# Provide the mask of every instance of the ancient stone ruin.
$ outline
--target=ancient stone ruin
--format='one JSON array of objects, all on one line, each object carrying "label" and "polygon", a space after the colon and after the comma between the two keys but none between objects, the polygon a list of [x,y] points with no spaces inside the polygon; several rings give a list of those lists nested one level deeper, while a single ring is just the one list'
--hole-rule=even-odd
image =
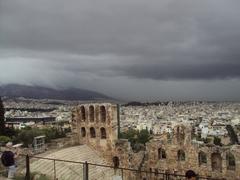
[{"label": "ancient stone ruin", "polygon": [[240,145],[222,146],[222,147],[210,144],[210,145],[195,143],[192,140],[192,127],[180,124],[175,127],[172,134],[167,133],[153,137],[151,141],[146,144],[146,150],[137,153],[133,152],[128,141],[124,139],[118,139],[119,126],[118,107],[116,104],[108,103],[91,103],[87,104],[82,104],[74,108],[72,115],[72,124],[73,138],[76,144],[86,144],[94,149],[106,159],[109,164],[115,167],[121,167],[137,169],[154,173],[144,173],[124,172],[125,179],[133,180],[136,179],[162,179],[157,176],[157,172],[176,174],[184,174],[187,170],[192,169],[200,175],[206,177],[231,179],[233,180],[240,179]]}]

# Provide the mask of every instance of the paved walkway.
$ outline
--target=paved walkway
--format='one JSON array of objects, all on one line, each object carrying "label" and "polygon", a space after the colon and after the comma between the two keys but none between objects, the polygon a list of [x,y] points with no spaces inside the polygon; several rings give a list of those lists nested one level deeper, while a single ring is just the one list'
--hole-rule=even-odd
[{"label": "paved walkway", "polygon": [[[96,152],[86,145],[81,145],[63,149],[45,156],[44,157],[64,160],[75,161],[79,161],[83,162],[87,161],[92,163],[101,164],[106,164],[106,163],[102,157],[98,156]],[[81,180],[83,176],[83,165],[74,163],[60,162],[56,161],[55,166],[56,178],[58,178],[58,180]],[[31,172],[38,172],[42,174],[45,174],[51,177],[54,177],[54,162],[51,160],[44,160],[40,159],[42,160],[34,160],[31,164],[30,166]],[[114,170],[109,168],[94,166],[90,165],[89,168],[89,176],[90,180],[111,180],[114,174]]]}]

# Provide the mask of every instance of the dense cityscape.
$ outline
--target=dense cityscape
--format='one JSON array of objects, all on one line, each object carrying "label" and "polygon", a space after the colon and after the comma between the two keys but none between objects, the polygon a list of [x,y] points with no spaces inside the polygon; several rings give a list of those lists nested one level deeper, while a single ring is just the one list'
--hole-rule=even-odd
[{"label": "dense cityscape", "polygon": [[[80,144],[86,144],[103,154],[102,156],[110,162],[109,158],[105,153],[107,146],[112,146],[112,140],[119,141],[124,144],[119,145],[127,156],[133,156],[131,160],[127,161],[122,156],[121,165],[123,166],[136,169],[140,167],[144,170],[148,171],[150,167],[155,167],[154,173],[178,173],[183,174],[187,166],[179,167],[178,163],[168,162],[168,165],[156,165],[156,159],[167,159],[167,149],[177,149],[183,146],[190,148],[195,147],[199,148],[216,147],[219,151],[223,153],[228,149],[234,149],[238,151],[240,139],[240,103],[236,102],[211,102],[197,101],[177,102],[171,101],[167,102],[141,103],[134,102],[116,106],[118,110],[114,110],[114,104],[98,102],[93,103],[89,102],[56,100],[51,100],[45,99],[41,100],[21,98],[12,98],[2,97],[5,110],[5,126],[23,131],[27,128],[38,128],[42,129],[50,127],[59,127],[60,123],[62,128],[67,129],[71,128],[67,136],[76,143],[79,143],[77,139],[80,138]],[[193,163],[192,168],[202,176],[209,177],[225,177],[229,172],[233,171],[238,172],[238,158],[231,153],[231,160],[225,159],[228,167],[231,171],[224,171],[222,165],[222,160],[217,159],[210,165],[213,170],[218,171],[223,173],[213,173],[205,171],[204,168],[209,166],[207,163],[207,153],[204,157],[202,164],[206,164],[202,170],[201,164],[196,171]],[[105,142],[102,140],[110,138],[111,142],[106,141],[104,144],[93,143],[91,139],[97,137],[95,130],[93,135],[91,128],[98,128],[98,122],[103,118],[107,121],[113,121],[111,126],[104,126],[101,129],[100,142]],[[85,119],[89,119],[89,123],[97,121],[90,129],[90,135],[87,135],[86,124]],[[61,147],[71,147],[72,145],[69,140],[63,139]],[[194,158],[195,156],[191,150],[188,154],[188,158]],[[149,153],[149,160],[145,159],[142,152]],[[164,152],[158,152],[160,151],[158,142],[163,143],[160,147],[164,148]],[[59,146],[53,146],[49,144],[49,150],[59,148]],[[181,142],[180,137],[187,138],[191,138],[186,141]],[[184,156],[178,161],[185,161],[186,156],[184,151]],[[121,139],[128,139],[129,145],[122,141]],[[126,173],[126,177],[133,178],[133,175]],[[90,141],[84,141],[85,137],[90,138]],[[157,156],[152,152],[158,149]],[[126,149],[126,146],[132,147],[130,151]],[[169,145],[169,142],[176,144],[175,146]],[[33,167],[38,169],[38,165],[34,164]],[[140,165],[137,159],[142,159]],[[120,134],[116,135],[115,128]],[[237,177],[235,173],[230,177]],[[119,117],[116,119],[114,112]],[[84,120],[84,126],[80,125]],[[115,125],[114,121],[119,121]],[[65,137],[65,136],[60,136],[55,138]],[[177,135],[177,141],[174,140]],[[104,135],[102,131],[104,127]],[[190,163],[187,159],[186,162]]]},{"label": "dense cityscape", "polygon": [[[160,135],[166,132],[172,133],[173,127],[179,124],[189,124],[195,127],[195,135],[205,139],[208,137],[220,137],[225,145],[229,144],[231,140],[228,134],[227,126],[231,126],[238,138],[240,137],[240,103],[236,102],[201,102],[197,101],[191,102],[181,102],[183,103],[175,102],[170,102],[154,104],[154,103],[146,105],[142,104],[137,106],[129,104],[123,105],[120,108],[120,125],[121,131],[126,131],[130,129],[136,129],[138,130],[147,129],[155,135]],[[57,121],[71,122],[71,111],[76,104],[81,103],[77,101],[49,100],[39,100],[21,98],[7,99],[3,102],[6,110],[5,115],[6,119],[19,118],[23,117],[28,118],[30,123],[31,118],[40,118],[53,117]]]}]

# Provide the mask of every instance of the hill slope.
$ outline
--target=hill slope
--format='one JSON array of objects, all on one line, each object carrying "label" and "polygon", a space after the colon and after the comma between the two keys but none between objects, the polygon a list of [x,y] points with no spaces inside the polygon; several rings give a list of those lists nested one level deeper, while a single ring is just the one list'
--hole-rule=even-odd
[{"label": "hill slope", "polygon": [[0,86],[0,96],[15,97],[20,97],[38,99],[47,99],[68,100],[99,100],[112,99],[105,95],[97,92],[82,89],[72,88],[62,90],[58,90],[44,87],[36,86],[29,86],[23,85],[12,84],[8,85]]}]

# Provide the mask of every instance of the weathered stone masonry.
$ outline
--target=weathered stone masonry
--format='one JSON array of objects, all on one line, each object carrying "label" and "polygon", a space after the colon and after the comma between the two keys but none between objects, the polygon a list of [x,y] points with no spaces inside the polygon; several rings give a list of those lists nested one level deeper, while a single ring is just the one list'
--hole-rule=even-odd
[{"label": "weathered stone masonry", "polygon": [[112,151],[115,140],[118,139],[117,112],[117,106],[109,103],[105,103],[101,104],[93,103],[95,104],[83,104],[76,107],[73,111],[73,131],[75,134],[75,138],[79,144],[87,144],[101,152],[105,156],[110,156]]},{"label": "weathered stone masonry", "polygon": [[[231,180],[240,179],[240,146],[236,145],[219,147],[220,146],[193,143],[191,135],[192,133],[192,126],[177,125],[172,134],[164,134],[160,136],[155,136],[146,146],[146,151],[137,153],[133,152],[128,141],[120,139],[118,139],[118,122],[117,105],[110,103],[90,103],[88,104],[82,104],[74,108],[72,116],[72,130],[74,135],[73,138],[77,144],[87,144],[96,150],[108,161],[110,165],[115,165],[128,168],[140,169],[155,172],[167,172],[171,173],[184,174],[187,169],[192,169],[202,176],[207,176],[217,178],[223,178]],[[140,177],[133,173],[125,173],[125,179],[139,180]],[[151,176],[147,175],[143,175],[141,179],[161,179],[152,175]]]},{"label": "weathered stone masonry", "polygon": [[150,168],[159,172],[163,172],[167,171],[171,173],[184,174],[186,170],[191,169],[195,171],[202,176],[208,177],[232,179],[233,180],[240,179],[240,145],[224,146],[222,147],[213,145],[209,145],[193,143],[191,137],[191,127],[186,127],[183,125],[179,126],[175,126],[173,137],[170,141],[167,134],[162,135],[164,136],[156,137],[147,144],[147,150],[148,158],[145,162],[144,166],[146,171]]}]

